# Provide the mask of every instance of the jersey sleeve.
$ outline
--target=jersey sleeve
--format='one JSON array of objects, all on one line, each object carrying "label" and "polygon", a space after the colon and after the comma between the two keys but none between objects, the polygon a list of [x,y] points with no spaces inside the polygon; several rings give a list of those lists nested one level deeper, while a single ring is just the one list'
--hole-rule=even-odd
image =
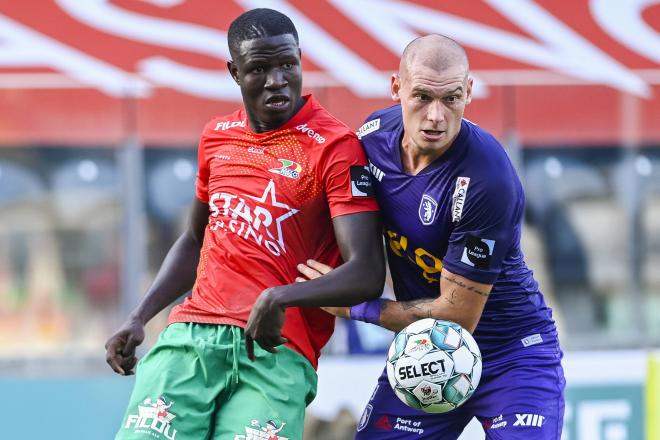
[{"label": "jersey sleeve", "polygon": [[375,197],[365,154],[356,136],[352,133],[337,139],[333,145],[329,145],[320,171],[330,211],[331,217],[360,212],[377,211],[378,207]]},{"label": "jersey sleeve", "polygon": [[203,132],[199,142],[197,155],[198,159],[198,169],[196,177],[196,187],[195,192],[198,199],[207,204],[209,200],[208,190],[209,178],[209,168],[205,152],[206,142],[205,142],[208,125],[208,123]]},{"label": "jersey sleeve", "polygon": [[442,266],[454,273],[476,282],[487,284],[494,284],[500,273],[503,261],[512,245],[520,238],[520,224],[524,202],[522,191],[516,176],[507,173],[503,176],[474,179],[468,183],[462,211],[460,209],[459,181],[465,177],[458,177],[452,200],[453,220],[457,220],[450,236],[447,250]]}]

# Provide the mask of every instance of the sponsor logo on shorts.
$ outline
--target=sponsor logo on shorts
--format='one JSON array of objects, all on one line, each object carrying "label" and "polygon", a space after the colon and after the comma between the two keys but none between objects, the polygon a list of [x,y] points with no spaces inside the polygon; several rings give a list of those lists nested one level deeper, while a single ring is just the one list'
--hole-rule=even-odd
[{"label": "sponsor logo on shorts", "polygon": [[246,120],[241,120],[243,121],[222,121],[217,123],[215,129],[213,130],[218,131],[223,131],[227,130],[231,128],[240,127],[245,127],[246,125]]},{"label": "sponsor logo on shorts", "polygon": [[397,417],[395,425],[394,424],[394,429],[400,431],[414,433],[420,435],[424,433],[424,429],[421,426],[422,421],[417,421],[410,419],[405,418]]},{"label": "sponsor logo on shorts", "polygon": [[484,239],[467,234],[466,238],[461,261],[469,266],[484,270],[489,270],[491,263],[491,257],[493,253],[495,242],[494,240]]},{"label": "sponsor logo on shorts", "polygon": [[470,178],[468,177],[458,177],[455,185],[455,189],[452,198],[452,207],[451,211],[452,215],[452,222],[459,222],[462,217],[462,214],[467,194]]},{"label": "sponsor logo on shorts", "polygon": [[524,347],[528,347],[534,345],[539,344],[543,342],[541,335],[537,333],[526,337],[522,339],[521,338],[521,342]]},{"label": "sponsor logo on shorts", "polygon": [[487,419],[482,423],[485,430],[490,430],[501,429],[506,427],[508,422],[505,420],[502,414],[500,414],[500,415],[491,419]]},{"label": "sponsor logo on shorts", "polygon": [[306,123],[296,126],[295,129],[305,134],[319,144],[321,144],[325,143],[326,139],[314,130],[312,128],[308,127]]},{"label": "sponsor logo on shorts", "polygon": [[383,430],[390,431],[392,430],[392,426],[389,419],[388,415],[384,415],[378,419],[374,424],[375,427],[380,429]]},{"label": "sponsor logo on shorts", "polygon": [[236,434],[233,440],[288,440],[288,437],[281,436],[279,434],[287,423],[284,422],[278,423],[272,420],[268,420],[263,426],[258,420],[252,420],[249,427],[245,426],[245,434]]},{"label": "sponsor logo on shorts", "polygon": [[295,162],[288,159],[277,159],[281,163],[281,167],[269,169],[269,171],[283,176],[289,178],[294,179],[298,179],[302,170],[301,165]]},{"label": "sponsor logo on shorts", "polygon": [[423,225],[427,226],[432,224],[435,218],[438,206],[438,204],[429,194],[423,194],[418,210],[419,217]]},{"label": "sponsor logo on shorts", "polygon": [[369,421],[373,408],[372,404],[367,404],[364,410],[357,427],[357,431],[359,432],[364,429],[367,425]]},{"label": "sponsor logo on shorts", "polygon": [[545,419],[545,417],[537,414],[515,414],[517,420],[513,424],[514,427],[542,427]]},{"label": "sponsor logo on shorts", "polygon": [[373,184],[370,177],[368,166],[359,166],[355,165],[350,167],[351,187],[351,194],[355,197],[365,197],[369,196],[373,198],[374,194]]},{"label": "sponsor logo on shorts", "polygon": [[175,440],[177,432],[171,424],[172,420],[176,417],[170,410],[174,402],[169,400],[163,395],[154,400],[150,398],[146,398],[141,405],[138,405],[138,414],[129,414],[123,429],[132,429],[134,433],[141,434],[146,434],[151,437],[159,439],[162,438],[169,440]]},{"label": "sponsor logo on shorts", "polygon": [[378,130],[380,127],[380,118],[378,118],[367,122],[360,127],[356,133],[358,139],[362,139],[362,137],[368,134]]}]

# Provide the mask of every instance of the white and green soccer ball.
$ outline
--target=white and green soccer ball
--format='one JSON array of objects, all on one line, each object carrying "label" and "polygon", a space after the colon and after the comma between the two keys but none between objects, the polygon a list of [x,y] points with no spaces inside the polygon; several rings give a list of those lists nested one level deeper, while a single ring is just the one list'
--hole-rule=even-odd
[{"label": "white and green soccer ball", "polygon": [[390,384],[398,397],[408,406],[429,413],[444,413],[452,410],[467,401],[474,392],[480,380],[482,369],[481,353],[472,335],[457,323],[427,318],[412,323],[397,334],[389,349],[387,363],[387,373]]}]

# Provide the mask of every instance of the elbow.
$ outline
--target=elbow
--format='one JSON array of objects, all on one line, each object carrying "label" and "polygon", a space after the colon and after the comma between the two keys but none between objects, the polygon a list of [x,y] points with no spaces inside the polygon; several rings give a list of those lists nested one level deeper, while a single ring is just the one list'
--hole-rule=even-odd
[{"label": "elbow", "polygon": [[361,295],[360,302],[376,299],[381,297],[384,291],[385,279],[385,268],[384,264],[375,266],[371,264],[363,270],[358,273]]}]

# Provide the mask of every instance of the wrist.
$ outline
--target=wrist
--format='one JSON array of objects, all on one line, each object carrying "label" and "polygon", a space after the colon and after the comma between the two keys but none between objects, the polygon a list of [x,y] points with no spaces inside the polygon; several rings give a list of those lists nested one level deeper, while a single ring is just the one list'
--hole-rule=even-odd
[{"label": "wrist", "polygon": [[349,312],[351,319],[365,322],[377,325],[380,325],[380,314],[384,300],[380,298],[376,299],[370,300],[352,307],[350,307]]}]

